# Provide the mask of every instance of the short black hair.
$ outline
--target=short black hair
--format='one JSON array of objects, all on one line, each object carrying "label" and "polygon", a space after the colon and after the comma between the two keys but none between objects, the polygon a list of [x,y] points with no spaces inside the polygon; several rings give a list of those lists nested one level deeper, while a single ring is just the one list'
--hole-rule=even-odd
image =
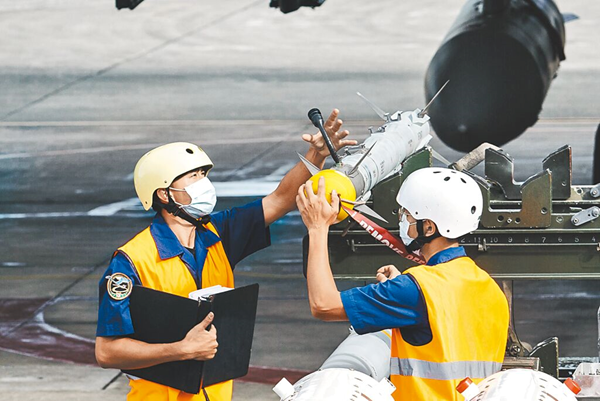
[{"label": "short black hair", "polygon": [[210,168],[207,164],[207,166],[203,166],[189,170],[179,175],[173,179],[173,180],[170,185],[174,182],[178,180],[187,174],[194,171],[203,171],[205,176]]},{"label": "short black hair", "polygon": [[[157,194],[158,188],[153,194],[152,205],[152,209],[158,213],[160,213],[163,208],[164,210],[165,203],[163,203],[160,199]],[[183,173],[176,177],[175,178],[169,185],[169,186],[174,182],[181,178],[192,171],[201,170],[204,172],[205,176],[210,168],[210,166],[206,165],[208,166],[202,166],[188,171]]]}]

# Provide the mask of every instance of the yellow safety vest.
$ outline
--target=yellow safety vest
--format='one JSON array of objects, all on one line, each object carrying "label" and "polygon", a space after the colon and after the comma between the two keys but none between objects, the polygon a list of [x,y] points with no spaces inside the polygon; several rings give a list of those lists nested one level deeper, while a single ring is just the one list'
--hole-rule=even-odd
[{"label": "yellow safety vest", "polygon": [[[160,257],[149,226],[118,250],[127,255],[134,265],[143,286],[181,296],[188,297],[189,293],[197,289],[197,284],[189,269],[178,256],[163,260]],[[205,397],[202,391],[198,394],[190,394],[176,389],[141,379],[136,379],[129,382],[131,389],[127,397],[127,401],[205,401]],[[234,288],[234,279],[231,267],[221,241],[207,248],[207,254],[202,273],[202,288],[218,285]],[[211,401],[228,401],[232,400],[233,381],[228,381],[204,388]],[[209,222],[206,226],[209,230],[218,235],[216,228]]]},{"label": "yellow safety vest", "polygon": [[499,287],[487,273],[481,269],[469,257],[460,257],[447,262],[432,266],[419,266],[408,269],[404,273],[414,277],[421,289],[426,303],[429,322],[432,333],[432,339],[428,344],[415,346],[404,341],[400,328],[393,329],[391,357],[391,380],[397,389],[393,395],[394,400],[462,400],[462,396],[456,391],[456,387],[461,380],[468,376],[476,383],[488,376],[499,371],[503,361],[507,338],[509,318],[507,299]]}]

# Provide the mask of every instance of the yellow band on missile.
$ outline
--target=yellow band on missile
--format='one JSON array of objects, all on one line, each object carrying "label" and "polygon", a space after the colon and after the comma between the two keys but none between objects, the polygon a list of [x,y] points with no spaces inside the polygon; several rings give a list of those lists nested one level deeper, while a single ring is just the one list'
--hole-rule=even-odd
[{"label": "yellow band on missile", "polygon": [[[318,187],[319,178],[324,176],[325,184],[325,193],[327,201],[331,204],[331,192],[335,189],[340,198],[354,202],[356,199],[356,191],[349,177],[339,171],[331,169],[323,170],[316,174],[311,178],[313,190],[316,194]],[[348,215],[340,206],[340,209],[337,218],[337,223],[348,217]],[[354,205],[342,201],[343,206],[350,209],[353,209]]]}]

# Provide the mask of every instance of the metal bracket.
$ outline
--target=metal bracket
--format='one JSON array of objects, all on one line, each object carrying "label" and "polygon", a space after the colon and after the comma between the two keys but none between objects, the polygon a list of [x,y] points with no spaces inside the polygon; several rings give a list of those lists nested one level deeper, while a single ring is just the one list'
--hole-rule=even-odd
[{"label": "metal bracket", "polygon": [[365,148],[364,144],[359,144],[361,145],[352,145],[346,146],[341,149],[338,151],[338,155],[343,158],[360,152],[364,152]]},{"label": "metal bracket", "polygon": [[551,226],[552,212],[552,196],[551,192],[552,182],[551,172],[547,170],[529,178],[521,187],[522,197],[521,209],[496,209],[492,207],[491,202],[492,196],[491,192],[492,188],[481,186],[484,200],[484,205],[488,207],[484,212],[481,219],[481,224],[487,228],[543,228]]},{"label": "metal bracket", "polygon": [[[508,200],[520,200],[524,183],[514,181],[514,163],[512,158],[504,151],[491,148],[486,150],[485,163],[485,174],[487,178],[497,183]],[[572,171],[572,150],[570,146],[566,145],[547,156],[542,163],[542,167],[544,171],[549,170],[552,176],[552,190],[551,195],[554,200],[567,200],[571,195]],[[600,196],[600,187],[598,191],[598,196]]]},{"label": "metal bracket", "polygon": [[542,164],[544,170],[550,170],[552,175],[552,198],[556,200],[565,200],[569,198],[571,194],[572,172],[572,150],[570,146],[566,145],[548,155],[543,161]]},{"label": "metal bracket", "polygon": [[559,375],[558,359],[559,355],[559,343],[557,337],[551,337],[537,344],[528,355],[530,357],[537,357],[540,361],[540,371],[550,375],[558,379]]},{"label": "metal bracket", "polygon": [[524,369],[528,369],[538,371],[540,370],[540,359],[537,357],[513,357],[505,355],[501,370],[516,369],[514,368]]},{"label": "metal bracket", "polygon": [[571,219],[571,223],[576,226],[580,226],[584,224],[592,221],[600,217],[600,207],[594,206],[590,208],[585,209],[573,215]]},{"label": "metal bracket", "polygon": [[522,182],[514,182],[514,165],[513,160],[508,154],[501,150],[496,150],[492,148],[487,148],[485,155],[485,176],[498,184],[504,193],[506,199],[513,200],[517,200],[521,199],[521,192]]},{"label": "metal bracket", "polygon": [[369,134],[380,133],[385,132],[385,125],[383,125],[381,126],[376,128],[372,127],[372,126],[368,128],[368,130]]}]

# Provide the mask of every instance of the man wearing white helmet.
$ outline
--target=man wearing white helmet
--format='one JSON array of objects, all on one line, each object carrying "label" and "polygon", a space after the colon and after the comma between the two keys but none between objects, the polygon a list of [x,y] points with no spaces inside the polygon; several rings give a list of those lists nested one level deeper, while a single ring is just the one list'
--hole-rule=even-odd
[{"label": "man wearing white helmet", "polygon": [[[269,225],[295,208],[295,192],[311,176],[302,163],[298,163],[283,179],[276,190],[264,198],[243,206],[212,214],[216,201],[215,190],[207,176],[214,164],[200,147],[190,143],[178,142],[161,146],[145,154],[137,163],[134,173],[135,189],[145,210],[153,208],[157,213],[151,225],[117,250],[107,270],[99,284],[100,300],[96,344],[96,357],[101,367],[131,370],[179,360],[210,360],[218,351],[217,333],[213,325],[210,331],[205,330],[214,318],[212,313],[202,322],[188,332],[185,338],[179,342],[166,344],[150,344],[126,337],[134,333],[129,308],[129,295],[134,284],[186,297],[195,289],[219,285],[234,288],[233,269],[240,260],[270,244]],[[199,395],[190,394],[142,379],[130,378],[131,389],[127,400],[164,401],[230,401],[232,396],[232,381],[203,388]],[[342,121],[337,119],[338,111],[334,110],[324,126],[336,149],[356,142],[345,139],[348,131],[340,131]],[[312,135],[304,134],[303,139],[312,145],[305,157],[321,167],[329,153],[320,134]]]},{"label": "man wearing white helmet", "polygon": [[391,379],[397,389],[393,395],[395,400],[458,400],[462,397],[455,389],[460,380],[468,376],[476,382],[500,370],[506,345],[509,315],[507,300],[497,284],[467,256],[463,247],[459,246],[459,238],[477,228],[483,209],[482,195],[478,185],[470,176],[454,170],[438,168],[423,168],[409,175],[398,192],[400,237],[410,251],[418,251],[428,263],[399,272],[392,264],[378,269],[376,277],[379,283],[341,292],[337,290],[330,268],[327,249],[328,227],[335,222],[339,206],[339,196],[332,194],[332,205],[327,202],[324,192],[324,182],[320,182],[317,195],[309,182],[298,190],[297,204],[309,234],[309,247],[307,278],[310,305],[313,315],[321,320],[338,321],[349,320],[357,333],[362,334],[392,328]]}]

